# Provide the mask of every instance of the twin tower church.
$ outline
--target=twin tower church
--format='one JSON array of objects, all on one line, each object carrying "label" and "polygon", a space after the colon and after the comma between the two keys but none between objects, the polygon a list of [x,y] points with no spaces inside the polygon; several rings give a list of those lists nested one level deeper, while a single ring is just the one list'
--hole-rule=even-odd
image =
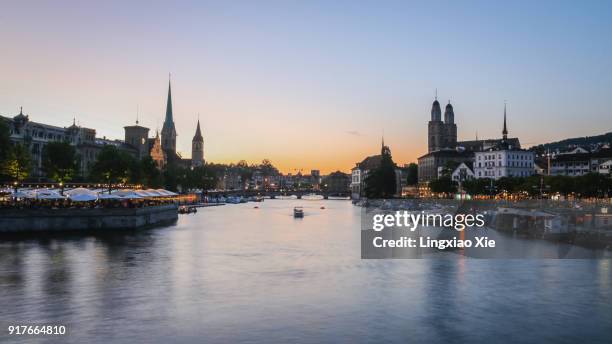
[{"label": "twin tower church", "polygon": [[175,166],[189,168],[203,166],[205,162],[204,157],[204,142],[200,127],[199,119],[197,123],[195,134],[192,140],[192,144],[191,159],[182,158],[176,150],[176,137],[178,136],[173,117],[171,85],[169,80],[166,113],[165,118],[160,136],[158,131],[155,138],[148,138],[149,129],[140,125],[137,119],[136,125],[124,127],[125,131],[125,142],[130,145],[138,151],[138,158],[142,158],[149,155],[155,162],[159,169],[169,166]]}]

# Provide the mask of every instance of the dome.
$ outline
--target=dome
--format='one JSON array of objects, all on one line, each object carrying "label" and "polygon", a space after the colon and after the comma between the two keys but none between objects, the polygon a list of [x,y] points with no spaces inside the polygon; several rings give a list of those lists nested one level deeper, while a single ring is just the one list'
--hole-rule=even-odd
[{"label": "dome", "polygon": [[24,123],[28,121],[29,119],[29,117],[28,116],[23,114],[22,107],[20,109],[20,113],[17,115],[13,117],[13,118],[15,122]]}]

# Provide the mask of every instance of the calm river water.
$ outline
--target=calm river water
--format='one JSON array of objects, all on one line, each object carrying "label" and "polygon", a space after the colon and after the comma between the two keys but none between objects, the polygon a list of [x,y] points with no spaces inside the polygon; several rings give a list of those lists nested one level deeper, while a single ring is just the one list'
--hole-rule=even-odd
[{"label": "calm river water", "polygon": [[[258,204],[251,203],[199,209],[198,214],[181,216],[175,226],[115,235],[38,240],[0,241],[0,342],[137,343],[263,343],[378,342],[573,343],[610,343],[612,336],[612,260],[478,260],[472,259],[360,260],[360,209],[345,201],[309,201],[269,200]],[[6,330],[9,324],[64,324],[69,329],[66,337],[9,337]],[[293,219],[292,207],[299,204],[305,207],[305,219]]]}]

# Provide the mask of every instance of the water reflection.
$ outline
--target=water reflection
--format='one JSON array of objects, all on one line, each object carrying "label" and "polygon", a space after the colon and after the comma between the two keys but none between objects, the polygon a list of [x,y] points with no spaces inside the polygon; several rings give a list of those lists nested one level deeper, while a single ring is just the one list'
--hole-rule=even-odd
[{"label": "water reflection", "polygon": [[[578,342],[607,342],[612,322],[612,273],[609,260],[476,260],[463,257],[429,260],[360,260],[360,210],[347,202],[335,201],[265,201],[258,210],[247,204],[201,209],[197,214],[181,216],[176,226],[118,234],[0,242],[0,284],[1,326],[8,321],[19,323],[44,322],[68,324],[70,335],[61,342],[140,342],[217,343],[240,342],[480,342]],[[305,219],[293,220],[291,209],[298,204],[305,207]],[[32,342],[44,342],[44,338],[34,338]]]}]

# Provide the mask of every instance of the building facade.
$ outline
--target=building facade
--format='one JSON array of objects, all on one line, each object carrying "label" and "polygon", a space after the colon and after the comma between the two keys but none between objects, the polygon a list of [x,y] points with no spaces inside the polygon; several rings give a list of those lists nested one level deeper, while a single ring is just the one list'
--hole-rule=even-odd
[{"label": "building facade", "polygon": [[23,109],[20,109],[20,113],[12,117],[0,116],[0,120],[4,120],[9,129],[10,138],[11,144],[19,144],[25,146],[30,152],[32,160],[32,168],[29,179],[41,181],[45,181],[46,177],[42,169],[42,157],[45,146],[52,142],[67,142],[74,146],[79,162],[79,169],[77,173],[82,176],[87,176],[91,167],[96,160],[98,154],[105,145],[112,145],[136,157],[139,152],[135,148],[119,140],[109,140],[105,138],[96,138],[96,133],[95,129],[81,127],[76,124],[76,119],[69,127],[62,127],[31,121],[30,116],[23,113]]},{"label": "building facade", "polygon": [[[431,114],[431,119],[428,124],[428,153],[418,158],[418,174],[419,184],[427,183],[440,177],[440,171],[451,165],[455,165],[474,161],[474,153],[486,151],[498,147],[502,143],[502,139],[489,139],[461,141],[457,141],[457,127],[455,120],[454,108],[450,103],[446,106],[444,114],[444,122],[442,119],[440,105],[436,97],[432,105]],[[520,143],[518,138],[506,138],[505,142],[513,147],[520,149]]]},{"label": "building facade", "polygon": [[525,177],[534,175],[535,171],[535,152],[524,150],[512,146],[508,141],[507,135],[506,110],[504,106],[504,120],[502,134],[502,139],[499,145],[493,147],[486,151],[479,152],[475,152],[474,167],[474,174],[476,178],[483,178],[498,179],[504,177]]},{"label": "building facade", "polygon": [[576,149],[570,152],[557,154],[551,157],[550,162],[550,175],[573,176],[582,176],[589,173],[599,173],[606,174],[607,170],[604,164],[612,159],[612,149],[607,147],[591,151],[583,149]]}]

